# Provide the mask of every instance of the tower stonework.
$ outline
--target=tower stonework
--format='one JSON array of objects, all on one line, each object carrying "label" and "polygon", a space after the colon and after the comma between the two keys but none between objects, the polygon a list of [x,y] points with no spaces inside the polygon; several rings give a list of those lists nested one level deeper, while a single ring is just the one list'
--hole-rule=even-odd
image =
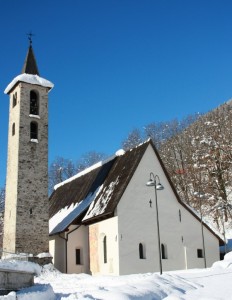
[{"label": "tower stonework", "polygon": [[51,82],[40,77],[33,52],[32,46],[30,45],[21,75],[17,76],[8,86],[5,91],[9,96],[10,100],[9,109],[8,152],[6,187],[5,211],[4,220],[3,249],[4,253],[31,253],[35,255],[45,252],[49,252],[49,230],[48,226],[49,222],[48,210],[48,92],[54,86]]}]

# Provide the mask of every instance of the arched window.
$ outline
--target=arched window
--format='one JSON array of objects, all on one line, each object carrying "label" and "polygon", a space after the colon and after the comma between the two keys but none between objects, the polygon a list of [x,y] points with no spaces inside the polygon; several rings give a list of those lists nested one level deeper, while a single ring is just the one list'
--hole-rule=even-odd
[{"label": "arched window", "polygon": [[35,122],[31,122],[30,125],[30,139],[38,139],[38,124]]},{"label": "arched window", "polygon": [[35,115],[39,115],[39,102],[37,93],[35,91],[31,91],[30,94],[30,114]]},{"label": "arched window", "polygon": [[162,259],[167,259],[168,258],[167,255],[167,246],[165,244],[161,244],[161,253]]},{"label": "arched window", "polygon": [[15,134],[15,123],[13,123],[12,126],[12,136],[16,135]]},{"label": "arched window", "polygon": [[104,236],[103,241],[103,259],[104,263],[107,263],[107,241],[106,236]]},{"label": "arched window", "polygon": [[139,258],[141,259],[145,259],[145,257],[144,248],[142,243],[139,243]]}]

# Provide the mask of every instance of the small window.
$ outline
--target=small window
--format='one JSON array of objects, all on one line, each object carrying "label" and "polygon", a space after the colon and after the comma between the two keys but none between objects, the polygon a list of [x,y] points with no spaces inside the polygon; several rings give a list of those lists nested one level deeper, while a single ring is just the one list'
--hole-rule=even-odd
[{"label": "small window", "polygon": [[181,210],[179,208],[179,220],[181,223]]},{"label": "small window", "polygon": [[203,258],[204,257],[203,250],[204,249],[197,249],[197,257],[199,258]]},{"label": "small window", "polygon": [[35,140],[38,139],[38,124],[35,122],[31,122],[30,127],[30,138]]},{"label": "small window", "polygon": [[13,107],[15,107],[17,103],[17,92],[13,94]]},{"label": "small window", "polygon": [[76,254],[75,252],[76,256],[76,265],[81,265],[81,249],[76,249]]},{"label": "small window", "polygon": [[39,103],[37,93],[35,91],[31,91],[30,94],[30,114],[35,115],[39,115]]},{"label": "small window", "polygon": [[167,246],[165,244],[161,244],[161,253],[162,259],[167,259],[168,258],[167,253]]},{"label": "small window", "polygon": [[107,241],[106,236],[104,236],[103,241],[103,259],[104,263],[107,263]]},{"label": "small window", "polygon": [[15,123],[13,123],[12,126],[12,136],[16,135],[15,134]]},{"label": "small window", "polygon": [[144,247],[142,243],[139,243],[139,258],[141,259],[145,259],[145,254]]}]

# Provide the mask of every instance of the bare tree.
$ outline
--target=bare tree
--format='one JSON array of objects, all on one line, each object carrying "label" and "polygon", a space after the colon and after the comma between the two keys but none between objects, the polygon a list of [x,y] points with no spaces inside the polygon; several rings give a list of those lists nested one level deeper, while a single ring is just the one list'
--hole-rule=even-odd
[{"label": "bare tree", "polygon": [[128,135],[128,136],[122,143],[122,147],[124,150],[128,150],[133,148],[134,147],[135,147],[141,143],[142,143],[144,139],[143,140],[142,135],[139,129],[133,129]]},{"label": "bare tree", "polygon": [[61,157],[57,157],[51,164],[49,170],[49,194],[51,194],[55,185],[73,176],[82,170],[83,170],[97,162],[98,162],[105,158],[106,156],[105,154],[96,152],[94,150],[83,155],[77,162],[73,162],[72,160]]},{"label": "bare tree", "polygon": [[100,161],[104,160],[106,157],[107,156],[103,153],[98,152],[94,151],[90,151],[81,156],[81,157],[76,163],[76,171],[79,172],[91,166]]},{"label": "bare tree", "polygon": [[219,229],[222,229],[222,223],[232,224],[232,190],[231,186],[232,178],[232,100],[203,115],[201,114],[190,115],[180,121],[174,120],[166,122],[152,123],[145,126],[143,135],[138,129],[132,131],[123,143],[125,149],[135,146],[143,139],[151,138],[156,146],[181,199],[199,211],[199,199],[196,195],[200,194],[204,196],[202,199],[202,211],[215,222]]},{"label": "bare tree", "polygon": [[76,174],[76,170],[75,165],[72,161],[73,160],[66,159],[62,157],[57,157],[51,164],[49,170],[49,194],[53,191],[53,187],[57,184]]},{"label": "bare tree", "polygon": [[219,229],[222,229],[221,225],[222,212],[224,222],[231,222],[232,219],[231,200],[232,162],[232,111],[230,105],[226,104],[206,114],[201,116],[189,126],[184,128],[182,132],[169,139],[160,146],[160,153],[163,160],[182,200],[186,202],[198,210],[199,208],[199,198],[195,195],[199,193],[204,196],[203,202],[203,211],[215,221]]}]

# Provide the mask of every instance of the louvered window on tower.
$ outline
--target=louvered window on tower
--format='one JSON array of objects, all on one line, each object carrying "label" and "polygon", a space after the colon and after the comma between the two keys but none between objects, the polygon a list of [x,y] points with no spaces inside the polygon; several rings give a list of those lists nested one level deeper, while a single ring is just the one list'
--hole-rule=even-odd
[{"label": "louvered window on tower", "polygon": [[17,92],[13,94],[13,107],[15,107],[17,103]]},{"label": "louvered window on tower", "polygon": [[13,123],[12,128],[12,136],[16,135],[15,134],[15,123]]},{"label": "louvered window on tower", "polygon": [[33,115],[39,115],[39,103],[37,93],[35,91],[31,91],[30,94],[30,114]]},{"label": "louvered window on tower", "polygon": [[38,138],[38,124],[35,122],[31,122],[30,127],[30,139],[33,140],[37,140]]}]

